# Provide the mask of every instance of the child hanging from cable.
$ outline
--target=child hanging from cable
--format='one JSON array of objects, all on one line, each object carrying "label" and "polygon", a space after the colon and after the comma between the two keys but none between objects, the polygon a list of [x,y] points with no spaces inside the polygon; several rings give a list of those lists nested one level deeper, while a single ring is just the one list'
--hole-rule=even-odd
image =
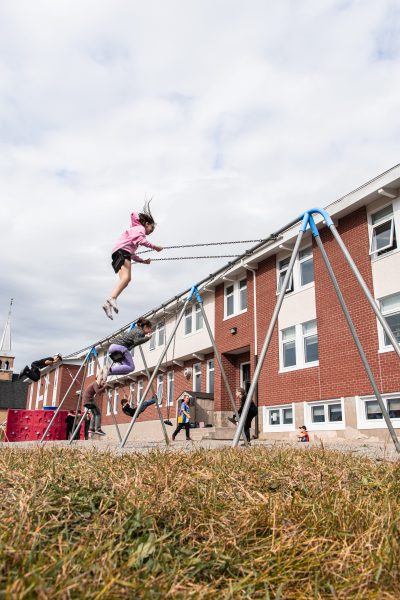
[{"label": "child hanging from cable", "polygon": [[157,246],[148,241],[146,236],[151,234],[155,228],[155,222],[150,210],[150,202],[146,202],[143,209],[139,214],[135,213],[131,213],[131,227],[123,232],[112,251],[112,265],[115,271],[119,276],[120,281],[113,290],[110,297],[104,303],[103,308],[108,318],[113,319],[113,311],[118,314],[118,308],[116,302],[118,297],[121,293],[129,284],[131,280],[131,261],[133,261],[145,264],[150,264],[151,259],[143,259],[136,254],[138,247],[141,245],[159,252],[164,248]]},{"label": "child hanging from cable", "polygon": [[135,328],[121,333],[111,340],[111,344],[108,351],[110,357],[114,362],[108,374],[111,375],[126,375],[135,370],[135,367],[131,351],[136,346],[146,343],[151,339],[153,326],[150,320],[146,319],[139,319],[136,324]]},{"label": "child hanging from cable", "polygon": [[106,386],[108,371],[106,367],[100,370],[95,382],[94,382],[85,389],[83,396],[83,400],[84,408],[90,410],[92,416],[88,432],[102,436],[107,434],[101,429],[101,412],[95,400],[103,393],[106,388]]}]

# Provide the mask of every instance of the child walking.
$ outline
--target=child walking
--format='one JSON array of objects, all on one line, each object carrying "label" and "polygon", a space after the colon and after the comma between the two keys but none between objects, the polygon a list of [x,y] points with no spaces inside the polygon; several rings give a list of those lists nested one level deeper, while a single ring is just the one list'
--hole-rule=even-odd
[{"label": "child walking", "polygon": [[180,407],[178,418],[178,423],[177,427],[172,436],[172,441],[175,441],[176,435],[183,429],[185,429],[186,437],[186,441],[191,441],[190,432],[190,412],[189,406],[190,398],[189,394],[185,393]]},{"label": "child walking", "polygon": [[[102,436],[107,434],[101,429],[101,412],[96,402],[97,397],[105,391],[107,379],[107,369],[103,367],[100,371],[95,381],[84,390],[83,399],[84,408],[90,410],[91,416],[88,426],[88,433],[96,434]],[[86,421],[85,426],[86,428]]]},{"label": "child walking", "polygon": [[102,306],[108,318],[113,319],[113,311],[118,314],[118,309],[116,301],[121,292],[128,286],[131,280],[131,261],[133,261],[145,264],[150,264],[151,259],[143,259],[136,254],[139,246],[144,246],[159,252],[162,250],[162,246],[157,246],[148,241],[146,236],[151,234],[155,228],[155,222],[150,210],[150,202],[146,202],[141,213],[131,213],[131,227],[123,232],[112,251],[112,265],[119,278],[119,282],[113,290],[110,296]]},{"label": "child walking", "polygon": [[150,320],[146,319],[139,319],[135,328],[129,331],[121,333],[111,340],[111,344],[109,348],[109,354],[112,360],[116,361],[109,371],[109,375],[125,375],[133,371],[135,367],[132,355],[130,351],[137,346],[146,343],[151,339],[152,329],[152,324]]}]

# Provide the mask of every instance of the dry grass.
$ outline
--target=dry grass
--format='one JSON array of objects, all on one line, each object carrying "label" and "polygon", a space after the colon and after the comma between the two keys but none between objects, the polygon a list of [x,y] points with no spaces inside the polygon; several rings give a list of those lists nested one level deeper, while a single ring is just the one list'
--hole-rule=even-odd
[{"label": "dry grass", "polygon": [[249,451],[232,450],[137,454],[119,456],[91,451],[57,449],[33,450],[1,449],[0,454],[1,511],[0,528],[0,598],[33,598],[130,598],[179,599],[183,598],[224,599],[234,598],[284,600],[339,598],[400,599],[400,549],[399,545],[400,505],[400,474],[398,464],[375,461],[323,450],[267,449],[256,448]]}]

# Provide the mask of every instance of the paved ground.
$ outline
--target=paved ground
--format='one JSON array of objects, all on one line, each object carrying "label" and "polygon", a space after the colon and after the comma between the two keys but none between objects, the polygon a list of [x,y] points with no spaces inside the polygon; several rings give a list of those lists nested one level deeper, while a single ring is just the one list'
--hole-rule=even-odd
[{"label": "paved ground", "polygon": [[[364,456],[378,460],[396,460],[400,459],[393,446],[375,442],[355,441],[338,441],[322,443],[311,443],[303,444],[294,442],[264,441],[252,441],[252,447],[283,448],[295,447],[304,451],[310,448],[324,448],[328,450],[332,450],[349,453],[360,456]],[[166,450],[165,444],[161,442],[128,442],[124,449],[120,449],[118,444],[114,442],[109,443],[103,440],[101,441],[89,441],[76,443],[70,447],[67,442],[48,442],[45,447],[85,448],[88,449],[95,448],[101,451],[109,451],[117,453],[134,452],[146,452],[153,449]],[[203,448],[211,450],[231,446],[232,441],[202,440],[193,442],[177,441],[169,445],[170,450],[181,449],[188,451]],[[32,448],[39,447],[39,444],[35,442],[25,442],[23,443],[0,443],[0,448],[8,447],[18,449]]]}]

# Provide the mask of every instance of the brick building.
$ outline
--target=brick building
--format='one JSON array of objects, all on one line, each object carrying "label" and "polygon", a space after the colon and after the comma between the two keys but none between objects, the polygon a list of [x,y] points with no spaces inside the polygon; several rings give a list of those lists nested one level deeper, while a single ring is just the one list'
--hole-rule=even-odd
[{"label": "brick building", "polygon": [[[305,423],[312,437],[372,437],[389,440],[385,424],[358,355],[317,247],[308,231],[305,235],[285,297],[257,390],[258,421],[255,425],[260,437],[277,438],[296,437],[296,428]],[[248,388],[287,267],[299,228],[297,223],[283,232],[278,239],[270,239],[211,276],[199,286],[211,326],[232,388],[240,386]],[[331,204],[327,208],[352,256],[400,343],[400,253],[396,235],[400,230],[400,165],[392,169]],[[165,418],[176,419],[177,400],[183,391],[196,391],[200,409],[203,395],[207,407],[207,419],[213,427],[197,432],[211,437],[231,438],[235,428],[227,421],[232,411],[198,306],[194,303],[188,309],[156,380],[157,391]],[[320,222],[322,239],[395,427],[400,430],[400,363],[328,229]],[[135,352],[135,372],[124,378],[111,378],[102,406],[104,430],[111,436],[115,435],[112,425],[112,409],[123,429],[130,420],[121,414],[120,401],[125,396],[135,406],[148,380],[139,353]],[[157,325],[151,342],[143,347],[150,372],[154,369],[186,294],[182,293],[148,315]],[[161,439],[161,430],[155,407],[150,407],[140,418],[133,431],[132,439]],[[93,360],[88,369],[88,384],[95,377],[96,366]],[[102,365],[107,347],[105,343],[96,346]],[[51,397],[58,403],[59,395]],[[83,352],[75,357],[82,360]],[[213,397],[213,411],[209,406]]]}]

